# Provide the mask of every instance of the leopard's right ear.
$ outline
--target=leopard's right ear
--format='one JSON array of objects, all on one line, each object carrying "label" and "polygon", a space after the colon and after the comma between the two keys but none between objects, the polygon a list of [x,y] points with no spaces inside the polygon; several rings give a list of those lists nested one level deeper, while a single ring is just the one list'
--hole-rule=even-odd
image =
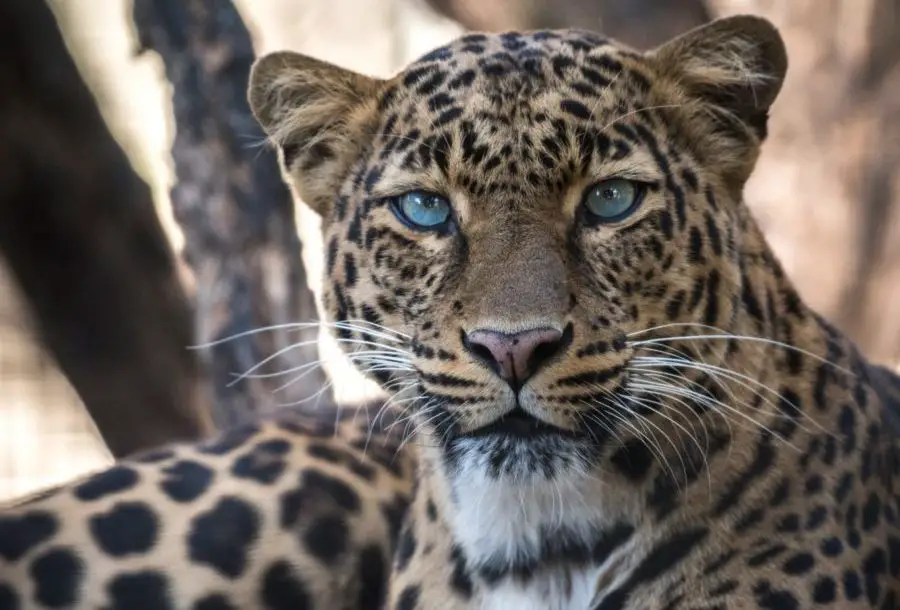
[{"label": "leopard's right ear", "polygon": [[252,112],[270,139],[279,148],[281,161],[299,197],[319,214],[324,214],[330,206],[355,156],[359,151],[365,138],[363,126],[375,116],[381,81],[308,56],[292,52],[277,52],[263,56],[255,62],[249,78],[248,98]]}]

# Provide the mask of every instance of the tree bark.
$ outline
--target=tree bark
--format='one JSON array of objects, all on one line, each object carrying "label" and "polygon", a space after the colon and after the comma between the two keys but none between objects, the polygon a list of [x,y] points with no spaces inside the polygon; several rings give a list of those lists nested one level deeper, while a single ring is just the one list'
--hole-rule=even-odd
[{"label": "tree bark", "polygon": [[0,254],[5,257],[31,308],[42,341],[71,382],[114,456],[119,457],[178,439],[195,439],[210,430],[196,394],[197,368],[194,356],[184,349],[190,341],[190,314],[148,186],[140,179],[107,128],[92,97],[65,46],[51,11],[42,0],[7,0],[0,4],[0,161]]},{"label": "tree bark", "polygon": [[[260,328],[318,320],[314,298],[307,285],[294,219],[293,201],[279,171],[275,157],[251,113],[246,97],[246,88],[254,55],[250,34],[232,3],[226,0],[134,0],[134,20],[142,47],[160,53],[172,91],[176,135],[172,149],[176,181],[171,193],[174,214],[185,235],[184,258],[196,277],[196,339],[201,344],[247,333],[201,352],[215,393],[214,417],[219,426],[229,425],[281,404],[309,399],[325,388],[326,378],[318,367],[317,328],[300,333],[283,328],[274,331],[252,332]],[[245,378],[235,382],[235,374],[246,372],[276,353],[280,354],[256,372],[279,372],[310,364],[307,374],[298,380],[299,373],[266,379]],[[301,338],[312,343],[291,348]],[[274,391],[290,381],[282,393]]]}]

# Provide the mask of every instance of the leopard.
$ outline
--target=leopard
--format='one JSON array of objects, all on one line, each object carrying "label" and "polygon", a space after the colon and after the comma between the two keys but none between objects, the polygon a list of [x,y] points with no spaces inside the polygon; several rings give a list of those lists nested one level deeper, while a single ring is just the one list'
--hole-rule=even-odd
[{"label": "leopard", "polygon": [[348,355],[362,345],[380,361],[365,372],[389,394],[416,445],[415,486],[390,568],[388,610],[767,610],[900,608],[900,425],[900,380],[803,299],[743,196],[767,138],[771,111],[788,73],[788,52],[778,27],[763,17],[739,14],[714,20],[647,50],[637,50],[604,34],[578,29],[467,33],[411,62],[392,76],[368,75],[288,49],[258,57],[247,85],[251,109],[277,154],[292,193],[320,216],[324,253],[321,302]]},{"label": "leopard", "polygon": [[369,404],[341,410],[322,403],[318,408],[282,407],[198,440],[173,442],[117,460],[114,464],[0,507],[0,610],[99,610],[380,610],[386,597],[391,563],[414,480],[412,453],[401,449],[402,436],[386,413],[372,419],[362,416]]}]

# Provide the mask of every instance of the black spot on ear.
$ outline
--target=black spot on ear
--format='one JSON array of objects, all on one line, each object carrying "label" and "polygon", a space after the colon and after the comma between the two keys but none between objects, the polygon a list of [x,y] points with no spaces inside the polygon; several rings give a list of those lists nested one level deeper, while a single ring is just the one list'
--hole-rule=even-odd
[{"label": "black spot on ear", "polygon": [[143,571],[117,575],[106,587],[111,604],[104,610],[170,610],[174,608],[167,579],[163,574],[153,571]]},{"label": "black spot on ear", "polygon": [[306,547],[311,554],[326,565],[334,565],[340,556],[346,551],[349,534],[349,529],[345,520],[339,515],[329,515],[312,522],[307,529],[303,538]]},{"label": "black spot on ear", "polygon": [[240,447],[259,432],[259,427],[255,424],[247,424],[230,429],[218,437],[202,445],[199,450],[203,453],[213,455],[224,455]]},{"label": "black spot on ear", "polygon": [[246,567],[248,555],[259,534],[260,518],[255,508],[245,501],[232,496],[221,498],[213,508],[199,515],[193,520],[188,538],[189,555],[192,561],[208,565],[226,577],[234,579],[242,575]]},{"label": "black spot on ear", "polygon": [[208,467],[198,462],[189,460],[181,460],[163,469],[163,479],[159,484],[161,489],[171,500],[181,503],[192,502],[201,496],[209,487],[214,475],[214,471]]},{"label": "black spot on ear", "polygon": [[34,582],[34,599],[45,606],[51,608],[65,608],[74,606],[77,600],[80,587],[84,578],[84,564],[72,549],[58,547],[49,550],[36,558],[29,568],[30,575]]},{"label": "black spot on ear", "polygon": [[0,517],[0,557],[7,561],[17,561],[32,549],[53,536],[58,530],[58,523],[52,514],[42,511],[31,511],[21,516],[15,517]]},{"label": "black spot on ear", "polygon": [[[0,610],[21,610],[21,604],[17,593],[8,585],[0,583]],[[373,607],[377,610],[378,606]]]},{"label": "black spot on ear", "polygon": [[400,595],[395,606],[395,610],[415,610],[417,607],[419,599],[421,594],[419,585],[407,585],[403,590]]},{"label": "black spot on ear", "polygon": [[110,511],[92,516],[89,521],[89,529],[99,548],[113,557],[122,557],[131,554],[145,553],[152,549],[158,538],[159,532],[158,518],[151,508],[145,504],[136,502],[123,502],[115,504]]},{"label": "black spot on ear", "polygon": [[305,585],[295,573],[287,561],[281,560],[275,562],[264,572],[261,595],[264,606],[267,610],[313,610],[313,600]]},{"label": "black spot on ear", "polygon": [[388,577],[382,550],[378,545],[372,544],[363,548],[359,555],[358,572],[357,576],[360,586],[357,603],[355,607],[359,610],[381,610],[386,597]]},{"label": "black spot on ear", "polygon": [[137,483],[139,478],[137,472],[131,468],[119,465],[108,469],[91,477],[82,483],[74,487],[73,492],[76,498],[85,501],[92,501],[133,488]]},{"label": "black spot on ear", "polygon": [[221,594],[211,594],[195,602],[191,610],[239,610],[232,604],[231,604],[225,596]]},{"label": "black spot on ear", "polygon": [[234,464],[231,471],[235,477],[253,480],[261,484],[272,484],[282,475],[287,466],[284,456],[289,452],[291,445],[284,439],[275,439],[259,443],[249,452],[241,456]]},{"label": "black spot on ear", "polygon": [[301,147],[298,143],[289,142],[282,146],[283,160],[285,167],[291,167],[301,153]]}]

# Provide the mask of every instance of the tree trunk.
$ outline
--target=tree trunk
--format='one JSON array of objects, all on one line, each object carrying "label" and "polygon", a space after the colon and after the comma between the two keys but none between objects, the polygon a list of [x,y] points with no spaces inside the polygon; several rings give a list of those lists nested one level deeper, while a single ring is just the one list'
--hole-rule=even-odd
[{"label": "tree trunk", "polygon": [[6,0],[0,4],[0,254],[5,257],[30,306],[42,340],[74,387],[114,456],[119,457],[177,439],[194,439],[210,429],[198,404],[196,389],[197,369],[194,356],[183,348],[190,342],[190,312],[173,266],[173,258],[153,206],[150,190],[138,176],[108,130],[89,91],[67,51],[50,9],[37,0]]},{"label": "tree trunk", "polygon": [[[215,421],[223,427],[286,402],[296,402],[313,397],[325,388],[326,379],[317,363],[317,327],[302,333],[286,328],[262,332],[253,332],[266,327],[318,320],[314,299],[307,285],[294,219],[293,201],[279,171],[275,157],[251,113],[246,97],[246,88],[254,55],[250,34],[230,0],[134,0],[134,18],[142,48],[159,52],[172,88],[176,132],[172,152],[176,181],[171,193],[174,214],[185,235],[184,257],[195,278],[197,343],[203,344],[241,335],[201,352],[215,393]],[[235,379],[236,374],[248,371],[274,354],[280,354],[255,373],[286,371],[310,364],[302,379],[299,372],[276,377]],[[301,339],[313,342],[291,348]],[[274,391],[288,383],[282,392]]]}]

